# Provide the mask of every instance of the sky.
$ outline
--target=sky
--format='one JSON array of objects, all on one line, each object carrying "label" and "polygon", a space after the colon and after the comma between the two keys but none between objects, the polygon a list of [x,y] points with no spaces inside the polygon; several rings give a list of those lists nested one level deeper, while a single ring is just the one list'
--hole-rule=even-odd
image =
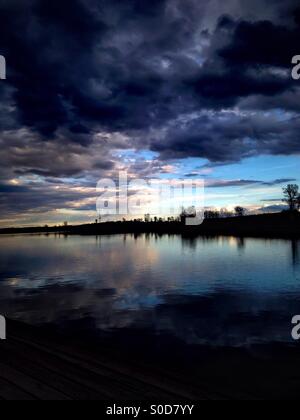
[{"label": "sky", "polygon": [[22,226],[47,224],[92,222],[96,217],[97,181],[103,178],[115,179],[120,171],[127,171],[130,179],[205,179],[205,207],[229,208],[241,205],[253,212],[282,210],[282,188],[289,183],[299,183],[300,81],[291,79],[292,57],[300,53],[300,6],[293,0],[145,0],[0,0],[0,54],[6,58],[7,78],[0,81],[0,226]]}]

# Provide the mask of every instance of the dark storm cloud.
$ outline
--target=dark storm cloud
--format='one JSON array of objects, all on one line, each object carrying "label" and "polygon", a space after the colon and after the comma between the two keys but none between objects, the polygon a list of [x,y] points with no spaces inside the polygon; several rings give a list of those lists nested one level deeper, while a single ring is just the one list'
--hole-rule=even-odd
[{"label": "dark storm cloud", "polygon": [[245,21],[241,21],[236,24],[229,18],[222,18],[219,23],[219,27],[233,27],[231,42],[218,50],[217,54],[230,66],[236,65],[240,67],[257,66],[255,65],[266,66],[272,66],[290,68],[291,58],[298,49],[298,42],[300,31],[299,27],[288,28],[280,25],[276,25],[269,21],[249,22]]},{"label": "dark storm cloud", "polygon": [[[103,174],[112,172],[118,163],[113,153],[115,149],[149,149],[160,154],[158,160],[151,164],[137,162],[130,165],[137,174],[153,176],[153,171],[162,171],[166,160],[176,158],[199,157],[208,159],[212,165],[227,164],[260,154],[289,155],[300,152],[298,137],[300,130],[299,114],[300,87],[290,76],[291,57],[299,53],[300,25],[299,12],[296,1],[196,0],[62,0],[11,0],[0,3],[0,53],[7,58],[7,80],[0,84],[0,154],[1,160],[0,179],[1,185],[9,185],[8,181],[16,177],[37,177],[48,183],[47,179],[65,178],[93,182]],[[59,205],[47,196],[51,208]]]},{"label": "dark storm cloud", "polygon": [[151,148],[161,154],[161,159],[183,158],[188,156],[195,157],[205,157],[217,165],[224,163],[226,164],[241,160],[243,158],[255,156],[260,154],[289,155],[300,152],[300,144],[298,140],[298,134],[300,130],[300,117],[289,116],[278,118],[278,113],[244,112],[237,112],[233,111],[227,112],[203,112],[187,121],[178,120],[172,123],[164,133],[162,138],[152,139]]},{"label": "dark storm cloud", "polygon": [[[46,213],[60,209],[69,209],[88,210],[95,211],[96,207],[95,203],[96,197],[96,192],[89,189],[80,189],[68,187],[62,187],[58,189],[54,184],[50,186],[46,184],[42,185],[37,184],[33,184],[25,187],[8,185],[0,185],[0,214],[4,217],[9,218],[24,214],[37,214]],[[86,200],[93,200],[92,204],[77,204]]]},{"label": "dark storm cloud", "polygon": [[23,186],[7,185],[1,185],[0,183],[0,193],[2,194],[19,193],[29,192],[31,190],[28,188]]},{"label": "dark storm cloud", "polygon": [[[85,123],[97,121],[109,127],[115,126],[123,129],[145,126],[151,118],[149,106],[151,101],[159,99],[159,92],[163,81],[161,75],[142,61],[150,54],[157,52],[160,40],[165,43],[165,49],[170,51],[181,43],[181,39],[176,40],[177,35],[170,37],[176,25],[171,27],[167,25],[167,33],[149,42],[145,38],[152,30],[149,25],[159,22],[165,6],[163,1],[156,1],[147,6],[139,1],[109,2],[83,2],[75,0],[45,2],[38,0],[24,2],[20,0],[2,5],[0,9],[1,33],[0,47],[9,62],[9,71],[8,78],[15,89],[13,97],[18,107],[19,123],[37,130],[45,137],[51,137],[59,127],[67,125],[71,131],[88,133],[89,129]],[[130,35],[132,31],[135,44],[131,47]],[[142,110],[146,105],[146,113]],[[179,20],[177,26],[180,31]]]},{"label": "dark storm cloud", "polygon": [[12,132],[3,132],[0,138],[0,179],[11,179],[17,176],[24,176],[37,175],[41,177],[75,177],[84,176],[85,172],[94,171],[100,177],[105,171],[114,169],[114,162],[109,159],[109,150],[107,145],[95,145],[91,151],[78,141],[72,142],[67,138],[65,133],[59,132],[56,139],[51,141],[44,141],[36,132],[35,134],[25,129]]},{"label": "dark storm cloud", "polygon": [[215,30],[210,39],[210,45],[208,49],[206,59],[200,70],[194,75],[185,80],[186,89],[192,89],[198,96],[202,105],[213,108],[232,107],[238,104],[240,99],[253,95],[271,96],[280,94],[291,89],[295,86],[288,71],[283,71],[291,66],[291,59],[297,50],[297,39],[299,39],[300,32],[298,27],[288,30],[283,27],[268,21],[257,22],[237,21],[224,15],[219,21]]},{"label": "dark storm cloud", "polygon": [[[298,49],[298,41],[300,37],[300,27],[297,23],[294,12],[290,14],[291,19],[290,28],[267,21],[249,22],[242,20],[236,21],[229,17],[221,17],[211,38],[206,58],[203,65],[196,75],[192,74],[184,81],[185,87],[198,102],[200,107],[217,111],[226,108],[236,107],[241,104],[243,109],[256,112],[256,116],[251,112],[238,117],[233,111],[228,119],[217,113],[200,115],[197,119],[194,115],[191,121],[181,120],[172,123],[164,136],[152,140],[151,145],[152,149],[161,153],[162,158],[204,157],[214,162],[229,163],[250,156],[262,154],[291,154],[300,152],[298,139],[299,121],[295,117],[299,112],[300,95],[298,86],[290,76],[291,58]],[[273,116],[265,115],[262,119],[257,110],[274,111]],[[289,118],[281,118],[279,112],[290,112]]]},{"label": "dark storm cloud", "polygon": [[[191,1],[159,0],[145,2],[140,0],[108,1],[88,1],[72,0],[47,2],[39,0],[15,1],[0,6],[1,35],[0,48],[5,54],[9,63],[9,79],[15,90],[13,96],[19,115],[19,123],[39,131],[43,136],[51,137],[59,127],[67,126],[71,133],[89,134],[95,122],[107,127],[123,130],[148,128],[153,125],[161,125],[186,110],[195,110],[204,105],[214,108],[235,105],[241,97],[260,94],[268,96],[282,93],[290,88],[291,82],[281,75],[269,73],[270,66],[289,67],[291,56],[295,54],[300,29],[296,26],[289,28],[268,21],[248,22],[225,17],[220,18],[215,29],[206,27],[204,18],[209,12],[209,3]],[[252,66],[264,66],[264,69],[252,70]]]},{"label": "dark storm cloud", "polygon": [[5,2],[0,8],[1,34],[0,44],[9,64],[8,69],[8,79],[15,89],[14,98],[18,107],[19,117],[19,122],[35,129],[45,136],[51,136],[57,128],[68,121],[69,114],[66,91],[80,82],[80,74],[84,79],[84,52],[93,46],[94,36],[104,28],[101,23],[96,22],[90,11],[77,0],[73,1],[68,0],[61,2],[56,0],[52,2],[30,0],[20,1]]}]

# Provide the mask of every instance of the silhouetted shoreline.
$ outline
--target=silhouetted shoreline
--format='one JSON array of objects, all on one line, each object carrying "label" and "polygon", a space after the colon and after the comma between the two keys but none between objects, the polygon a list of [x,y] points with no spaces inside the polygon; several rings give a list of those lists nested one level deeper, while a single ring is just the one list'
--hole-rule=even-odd
[{"label": "silhouetted shoreline", "polygon": [[282,213],[258,215],[252,216],[237,217],[214,219],[206,219],[200,226],[186,226],[184,222],[167,222],[163,221],[153,222],[134,221],[98,223],[73,226],[37,227],[17,228],[12,228],[0,229],[0,234],[26,234],[53,233],[69,235],[103,235],[126,234],[155,234],[159,235],[170,234],[179,234],[184,236],[219,235],[226,235],[242,237],[263,237],[286,238],[300,238],[300,213],[296,212],[286,212]]}]

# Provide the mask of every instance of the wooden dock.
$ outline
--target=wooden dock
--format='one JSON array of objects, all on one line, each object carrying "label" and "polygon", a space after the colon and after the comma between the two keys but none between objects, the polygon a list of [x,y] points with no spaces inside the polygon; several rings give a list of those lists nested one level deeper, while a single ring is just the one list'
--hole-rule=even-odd
[{"label": "wooden dock", "polygon": [[236,349],[213,350],[204,358],[203,362],[193,368],[194,375],[183,370],[153,365],[140,360],[131,359],[117,351],[98,345],[84,343],[47,331],[12,321],[7,322],[7,341],[0,341],[0,400],[92,400],[121,403],[127,401],[182,402],[193,402],[205,400],[251,400],[270,399],[297,400],[300,386],[300,355],[298,347],[289,346],[283,348],[274,346],[266,350],[264,354],[253,352],[249,354]]},{"label": "wooden dock", "polygon": [[120,357],[111,355],[107,350],[102,350],[101,354],[67,341],[61,337],[45,334],[39,329],[8,321],[7,341],[0,341],[0,399],[5,400],[135,400],[163,400],[170,401],[207,399],[207,395],[198,389],[184,385],[180,385],[180,380],[161,371],[155,371],[154,367],[139,366]]}]

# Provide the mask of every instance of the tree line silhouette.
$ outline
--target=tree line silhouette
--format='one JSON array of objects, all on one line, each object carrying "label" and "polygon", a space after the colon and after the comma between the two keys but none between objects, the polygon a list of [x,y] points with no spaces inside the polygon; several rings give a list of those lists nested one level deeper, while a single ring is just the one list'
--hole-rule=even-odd
[{"label": "tree line silhouette", "polygon": [[[167,217],[167,218],[155,216],[151,217],[151,214],[145,214],[143,218],[136,218],[132,220],[128,220],[125,218],[121,219],[123,223],[131,222],[142,223],[166,223],[166,222],[170,223],[179,222],[184,223],[187,218],[196,217],[196,213],[197,211],[195,205],[187,208],[182,207],[181,213],[177,216]],[[243,217],[247,215],[247,209],[241,206],[236,206],[232,212],[226,208],[222,208],[219,210],[212,209],[208,209],[204,211],[204,219],[222,219],[238,217]],[[288,184],[283,190],[284,197],[282,201],[288,205],[288,211],[298,211],[300,208],[300,199],[299,186],[296,184]],[[100,223],[102,220],[100,216],[95,221],[96,224]],[[66,225],[66,222],[63,224]]]}]

